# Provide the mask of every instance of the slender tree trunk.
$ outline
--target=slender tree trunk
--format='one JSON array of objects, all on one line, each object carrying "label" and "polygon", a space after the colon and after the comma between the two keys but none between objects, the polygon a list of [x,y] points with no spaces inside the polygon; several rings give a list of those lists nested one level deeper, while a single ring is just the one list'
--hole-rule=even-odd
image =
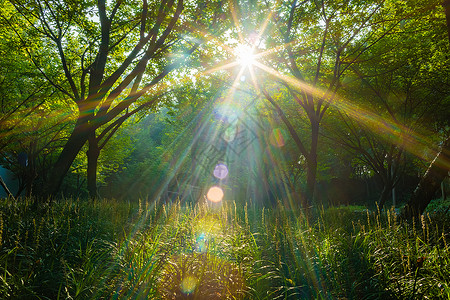
[{"label": "slender tree trunk", "polygon": [[0,175],[0,184],[3,188],[7,194],[10,199],[11,197],[11,199],[15,200],[14,196],[13,195],[8,188],[2,177]]},{"label": "slender tree trunk", "polygon": [[30,143],[30,150],[28,162],[28,166],[25,167],[26,190],[26,197],[30,198],[32,195],[33,185],[34,181],[37,177],[35,155],[36,157],[36,143],[32,143],[31,145]]},{"label": "slender tree trunk", "polygon": [[433,198],[440,187],[441,183],[445,178],[450,170],[450,137],[448,137],[443,144],[440,151],[430,165],[419,183],[410,199],[401,212],[401,216],[408,219],[417,216],[419,216],[423,213],[427,206]]},{"label": "slender tree trunk", "polygon": [[318,155],[314,154],[307,160],[307,170],[306,193],[306,198],[304,201],[304,205],[309,206],[311,206],[313,202],[315,185],[316,184],[317,166],[317,156]]},{"label": "slender tree trunk", "polygon": [[378,206],[380,210],[383,209],[393,190],[395,180],[393,177],[392,167],[387,169],[380,169],[380,175],[379,175],[383,184],[383,189],[378,202]]},{"label": "slender tree trunk", "polygon": [[91,130],[87,122],[80,118],[79,118],[76,125],[62,151],[53,167],[50,172],[44,191],[44,197],[53,197],[56,195],[60,188],[64,178],[77,155],[85,143],[87,142],[89,134]]},{"label": "slender tree trunk", "polygon": [[442,4],[443,7],[446,15],[447,30],[448,34],[449,42],[450,40],[450,0],[444,0]]},{"label": "slender tree trunk", "polygon": [[89,144],[89,148],[87,152],[88,165],[87,166],[87,186],[90,198],[95,200],[98,196],[97,187],[97,174],[98,160],[100,152],[100,149],[98,145],[98,141],[95,136],[95,132],[94,130],[88,138]]},{"label": "slender tree trunk", "polygon": [[[396,184],[392,184],[391,188],[392,200],[392,205],[395,209],[396,205]],[[394,164],[392,164],[390,172],[391,177],[393,182],[394,182],[395,178],[394,177],[395,173],[394,168]]]},{"label": "slender tree trunk", "polygon": [[25,185],[26,193],[26,197],[28,197],[28,198],[32,196],[33,184],[37,176],[35,168],[34,163],[31,163],[29,167],[29,169],[26,174],[26,187]]},{"label": "slender tree trunk", "polygon": [[307,158],[307,171],[306,194],[306,200],[302,207],[306,208],[311,206],[314,200],[314,195],[316,182],[317,170],[317,153],[319,133],[319,122],[311,122],[311,145],[310,152]]},{"label": "slender tree trunk", "polygon": [[447,193],[445,185],[445,181],[444,179],[441,183],[441,190],[442,200],[445,201],[447,197]]},{"label": "slender tree trunk", "polygon": [[390,195],[392,190],[392,186],[389,182],[385,182],[384,185],[382,192],[379,199],[378,205],[379,209],[382,209],[387,201]]}]

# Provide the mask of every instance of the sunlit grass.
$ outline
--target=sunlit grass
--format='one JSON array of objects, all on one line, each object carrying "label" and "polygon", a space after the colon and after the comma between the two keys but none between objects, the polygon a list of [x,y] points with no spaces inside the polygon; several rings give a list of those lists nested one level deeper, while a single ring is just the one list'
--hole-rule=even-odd
[{"label": "sunlit grass", "polygon": [[405,299],[409,298],[446,299],[450,296],[450,249],[448,243],[448,218],[440,212],[409,223],[399,223],[393,210],[369,212],[363,207],[343,207],[317,211],[314,221],[307,222],[299,213],[279,205],[270,209],[259,209],[225,201],[220,208],[207,203],[188,206],[144,202],[130,203],[108,200],[95,202],[62,200],[49,206],[41,205],[35,208],[28,199],[18,202],[0,201],[0,298],[26,299],[31,298],[52,299],[70,298],[89,299],[336,299]]}]

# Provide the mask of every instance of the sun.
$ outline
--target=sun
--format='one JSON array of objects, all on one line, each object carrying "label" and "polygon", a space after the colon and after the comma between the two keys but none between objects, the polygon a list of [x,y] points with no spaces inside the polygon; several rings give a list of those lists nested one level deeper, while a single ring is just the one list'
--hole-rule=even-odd
[{"label": "sun", "polygon": [[254,53],[254,49],[251,46],[243,44],[239,44],[235,49],[236,60],[238,64],[242,66],[243,68],[252,66],[256,61],[256,57]]}]

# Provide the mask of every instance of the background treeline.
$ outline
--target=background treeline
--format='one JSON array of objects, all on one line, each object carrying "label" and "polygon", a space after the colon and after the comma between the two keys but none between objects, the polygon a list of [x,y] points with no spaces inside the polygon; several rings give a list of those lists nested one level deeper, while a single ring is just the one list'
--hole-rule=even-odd
[{"label": "background treeline", "polygon": [[[288,198],[303,205],[368,204],[390,205],[393,198],[399,202],[407,200],[442,147],[444,157],[437,161],[446,175],[449,167],[450,73],[449,43],[445,7],[438,1],[409,1],[387,0],[355,1],[136,1],[33,1],[13,0],[0,3],[0,161],[2,168],[12,173],[18,185],[10,189],[13,196],[27,195],[43,199],[52,196],[170,199],[199,199],[214,181],[210,171],[216,162],[203,158],[225,125],[216,109],[239,75],[239,88],[233,95],[236,106],[229,108],[248,129],[246,152],[235,151],[235,159],[229,160],[230,176],[225,184],[231,199],[242,201],[252,199],[263,204],[275,203],[277,198]],[[240,72],[241,65],[211,73],[211,68],[235,61],[234,55],[219,43],[236,46],[239,33],[261,53],[253,72]]]}]

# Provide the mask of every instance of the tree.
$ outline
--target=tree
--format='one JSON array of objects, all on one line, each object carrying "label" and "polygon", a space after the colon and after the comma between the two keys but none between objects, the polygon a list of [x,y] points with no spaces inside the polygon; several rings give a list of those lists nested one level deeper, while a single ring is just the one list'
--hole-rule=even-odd
[{"label": "tree", "polygon": [[[28,59],[26,53],[23,49],[24,42],[18,37],[25,34],[26,28],[15,23],[14,7],[9,2],[3,2],[0,7],[0,23],[2,27],[0,47],[0,68],[3,72],[0,76],[0,162],[2,166],[8,169],[18,177],[19,187],[15,195],[19,196],[25,189],[27,196],[31,195],[34,183],[36,179],[44,181],[45,171],[48,167],[47,163],[66,136],[67,125],[71,114],[71,107],[66,107],[61,98],[61,94],[45,80]],[[42,47],[41,41],[34,41],[33,47]]]},{"label": "tree", "polygon": [[[118,137],[122,140],[127,139],[126,145],[117,145],[117,141],[111,141],[115,144],[105,147],[106,153],[112,153],[106,157],[104,152],[101,156],[101,161],[112,161],[114,157],[123,153],[114,154],[119,148],[126,148],[126,156],[113,172],[102,173],[106,176],[107,190],[115,197],[134,199],[138,197],[149,197],[153,199],[175,199],[179,197],[181,201],[190,198],[193,187],[199,182],[203,182],[208,178],[201,168],[200,162],[202,158],[196,151],[202,146],[200,139],[207,138],[199,128],[210,128],[211,124],[208,118],[218,85],[206,77],[193,83],[187,83],[164,94],[161,105],[148,112],[141,112],[131,118],[134,122],[128,126],[119,130]],[[105,162],[101,167],[105,169]],[[142,121],[136,122],[141,117]]]},{"label": "tree", "polygon": [[434,37],[440,33],[439,21],[433,20],[438,8],[406,18],[399,16],[403,21],[391,33],[389,37],[380,41],[369,51],[361,56],[359,63],[353,65],[350,72],[343,79],[342,95],[353,101],[354,111],[337,111],[345,126],[340,133],[335,131],[335,138],[375,172],[383,184],[383,189],[379,201],[379,207],[383,207],[390,193],[400,178],[405,152],[410,152],[420,157],[426,155],[421,151],[429,146],[416,138],[422,136],[432,137],[436,128],[441,126],[436,117],[438,112],[445,107],[445,99],[450,90],[444,79],[449,77],[449,70],[442,61],[445,54],[445,46]]},{"label": "tree", "polygon": [[[445,140],[442,144],[438,153],[429,166],[410,199],[401,212],[401,217],[408,219],[420,216],[425,210],[429,203],[430,203],[445,177],[449,176],[450,168],[450,136],[447,132],[447,136]],[[449,43],[450,45],[450,1],[446,0],[442,3],[446,17],[448,38]],[[448,123],[448,113],[447,115],[447,121]]]},{"label": "tree", "polygon": [[419,217],[424,211],[435,195],[437,190],[439,190],[441,183],[445,177],[449,176],[450,166],[450,137],[448,137],[442,144],[440,150],[421,179],[412,196],[402,210],[401,217],[406,219],[410,219],[414,217]]},{"label": "tree", "polygon": [[[262,92],[281,117],[298,148],[305,158],[307,167],[306,205],[310,205],[314,195],[314,187],[316,179],[318,158],[317,154],[321,125],[331,106],[348,114],[358,121],[365,121],[352,112],[352,105],[338,94],[342,86],[344,76],[355,71],[360,63],[364,61],[365,55],[384,40],[391,40],[391,35],[412,18],[425,14],[439,5],[436,1],[424,3],[401,3],[394,1],[351,1],[327,2],[292,1],[288,3],[284,2],[274,9],[273,20],[276,34],[271,33],[267,43],[273,47],[278,46],[269,59],[278,64],[272,69],[260,67],[273,75],[272,79],[279,81],[297,104],[310,124],[310,134],[309,141],[301,138],[292,122],[292,112],[283,109],[283,103],[273,91],[273,87],[262,88]],[[388,180],[386,184],[390,187],[396,181]],[[390,150],[393,157],[400,157]],[[435,16],[430,14],[432,22]]]},{"label": "tree", "polygon": [[262,92],[267,100],[273,105],[285,124],[289,133],[306,161],[307,168],[306,197],[303,201],[303,207],[311,206],[313,199],[318,166],[317,156],[321,123],[340,86],[340,78],[358,58],[363,53],[373,45],[367,43],[366,35],[370,28],[381,25],[370,22],[379,11],[385,1],[376,1],[368,3],[364,1],[343,1],[339,2],[325,1],[320,2],[300,1],[291,1],[274,8],[272,30],[266,42],[271,46],[283,49],[270,57],[273,65],[278,64],[275,72],[271,72],[284,86],[289,95],[303,112],[309,123],[309,141],[302,139],[292,124],[287,112],[283,110],[282,105],[275,100],[268,89],[262,87]]},{"label": "tree", "polygon": [[[133,106],[142,95],[149,94],[157,94],[158,85],[170,72],[179,67],[182,63],[199,45],[198,35],[193,26],[202,27],[207,20],[210,26],[219,19],[215,13],[218,3],[200,2],[195,3],[170,0],[149,2],[145,0],[139,5],[138,1],[132,2],[116,1],[108,5],[105,0],[100,0],[96,3],[81,1],[34,1],[11,1],[21,16],[30,26],[30,34],[46,40],[58,60],[51,63],[60,66],[62,73],[50,74],[48,61],[40,60],[33,49],[27,48],[29,57],[45,78],[77,106],[79,113],[72,132],[51,171],[45,194],[54,195],[57,191],[72,162],[85,143],[89,140],[91,144],[88,154],[93,164],[97,155],[99,137],[109,137],[104,132],[97,135],[96,130],[105,125],[107,133],[111,133],[122,117],[137,109]],[[186,11],[183,20],[179,17]],[[106,124],[116,122],[112,127]],[[154,102],[158,98],[151,98]]]}]

